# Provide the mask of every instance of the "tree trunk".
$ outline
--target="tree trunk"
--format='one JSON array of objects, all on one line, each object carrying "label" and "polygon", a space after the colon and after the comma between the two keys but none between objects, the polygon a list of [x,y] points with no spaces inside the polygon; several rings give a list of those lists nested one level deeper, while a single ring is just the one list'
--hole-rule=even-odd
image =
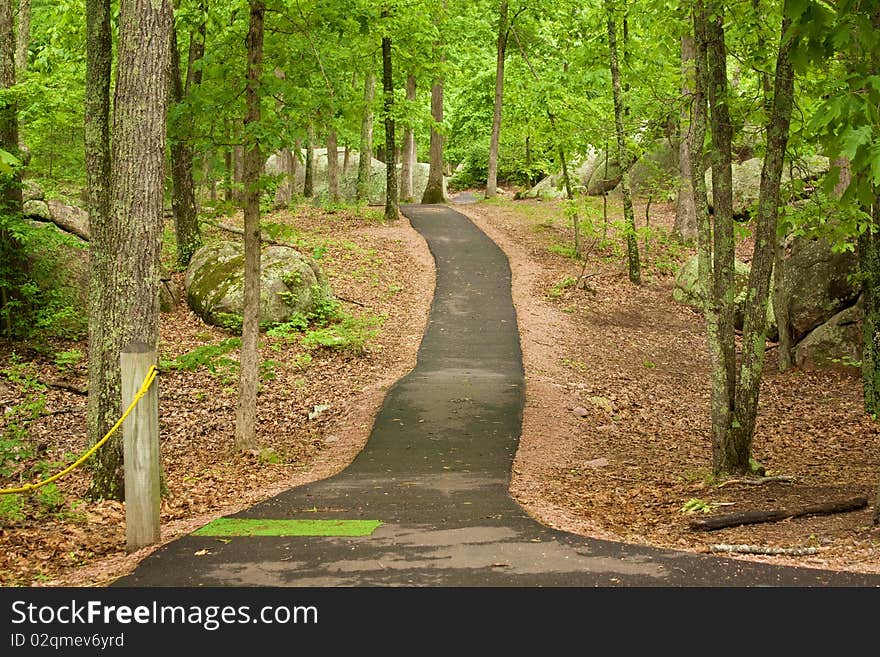
[{"label": "tree trunk", "polygon": [[385,129],[386,173],[386,197],[384,217],[387,221],[398,219],[398,195],[395,134],[394,106],[393,71],[392,59],[391,38],[386,36],[382,40],[383,80],[383,87],[384,97],[383,102]]},{"label": "tree trunk", "polygon": [[[735,398],[735,419],[733,427],[734,451],[737,455],[737,465],[748,471],[756,419],[766,342],[766,319],[771,277],[777,246],[777,221],[783,164],[789,136],[789,127],[793,103],[794,74],[790,58],[792,41],[787,34],[790,24],[789,18],[783,18],[771,108],[767,129],[767,141],[761,177],[757,215],[755,222],[755,242],[749,278],[744,321],[741,360]],[[790,0],[783,2],[783,17],[790,16]]]},{"label": "tree trunk", "polygon": [[496,70],[493,121],[488,160],[487,184],[485,194],[486,199],[497,196],[497,184],[498,162],[503,99],[504,69],[507,43],[509,31],[509,14],[508,0],[501,0],[499,11],[499,24],[496,48]]},{"label": "tree trunk", "polygon": [[710,309],[707,316],[712,374],[713,469],[717,473],[727,472],[736,473],[748,470],[748,457],[743,463],[743,454],[737,450],[731,433],[734,405],[735,378],[734,287],[734,242],[732,196],[732,126],[729,115],[727,74],[723,24],[723,7],[719,0],[711,0],[704,15],[704,41],[707,59],[707,83],[712,141],[713,221],[713,288],[708,292]]},{"label": "tree trunk", "polygon": [[442,78],[437,78],[432,86],[431,97],[431,110],[433,121],[430,134],[429,171],[427,183],[421,200],[421,204],[433,204],[444,203],[446,200],[443,187],[443,168],[444,138],[438,127],[443,123],[443,92],[444,83]]},{"label": "tree trunk", "polygon": [[[115,255],[109,242],[110,212],[110,132],[109,119],[112,48],[110,0],[86,0],[86,75],[84,120],[85,170],[88,194],[86,206],[90,227],[89,279],[98,283],[89,286],[88,338],[89,352],[88,366],[89,388],[86,425],[89,445],[94,445],[116,421],[111,416],[114,409],[114,387],[102,390],[103,382],[109,378],[108,369],[112,369],[112,330],[104,314],[105,296],[113,294],[111,290],[104,290],[100,282],[108,280],[113,269]],[[117,467],[121,460],[121,441],[112,441],[97,453],[93,462],[95,471],[108,481],[93,486],[96,496],[102,496],[102,490],[112,489]],[[123,493],[119,489],[115,496],[120,499]]]},{"label": "tree trunk", "polygon": [[784,290],[786,272],[785,249],[786,238],[775,236],[775,253],[773,271],[773,289],[772,293],[774,316],[778,329],[778,345],[777,349],[778,371],[783,372],[791,368],[793,364],[793,340],[790,328],[790,319]]},{"label": "tree trunk", "polygon": [[372,144],[373,138],[373,111],[372,107],[375,94],[376,77],[372,70],[365,76],[364,93],[364,112],[362,118],[360,148],[356,186],[356,202],[361,203],[368,203],[370,199],[369,190],[372,158],[373,152]]},{"label": "tree trunk", "polygon": [[862,278],[862,291],[864,308],[862,374],[865,412],[875,418],[880,417],[880,198],[878,198],[871,209],[872,220],[868,228],[860,235],[858,245],[860,274]]},{"label": "tree trunk", "polygon": [[19,0],[17,34],[15,56],[15,68],[18,80],[22,80],[28,69],[28,55],[30,40],[31,8],[31,0]]},{"label": "tree trunk", "polygon": [[[182,270],[187,267],[192,256],[202,243],[197,213],[193,168],[194,155],[190,141],[194,127],[192,117],[183,117],[169,129],[172,193],[172,207],[174,219],[177,250],[177,267]],[[178,106],[183,103],[188,92],[181,77],[180,56],[176,36],[176,30],[172,30],[171,45],[171,102]],[[187,81],[192,84],[196,79],[192,73],[195,62],[200,58],[203,47],[198,47],[196,35],[192,35],[189,49]]]},{"label": "tree trunk", "polygon": [[288,208],[292,200],[294,181],[294,155],[289,147],[283,147],[279,154],[282,177],[275,196],[275,205],[279,207]]},{"label": "tree trunk", "polygon": [[[404,127],[402,153],[402,160],[400,178],[400,201],[411,204],[414,200],[413,178],[416,161],[416,148],[414,130],[409,123]],[[406,99],[410,104],[414,104],[416,100],[416,77],[412,74],[408,74],[406,85]]]},{"label": "tree trunk", "polygon": [[[120,352],[132,342],[139,341],[156,350],[158,346],[160,248],[163,225],[163,205],[166,113],[168,96],[168,68],[171,40],[172,10],[168,0],[122,0],[120,7],[119,40],[111,154],[111,200],[108,221],[90,221],[91,253],[101,274],[91,280],[96,307],[94,321],[104,327],[90,354],[90,364],[100,366],[101,372],[90,372],[89,397],[91,416],[101,435],[114,424],[121,412]],[[94,497],[121,499],[125,496],[120,441],[115,438],[98,452],[90,494]]]},{"label": "tree trunk", "polygon": [[303,196],[307,198],[313,197],[314,193],[314,144],[315,138],[314,127],[310,124],[307,129],[307,133],[305,162],[304,181]]},{"label": "tree trunk", "polygon": [[[0,92],[15,86],[15,45],[12,0],[0,0]],[[19,137],[17,111],[14,102],[0,102],[0,148],[15,156],[19,151]],[[20,179],[17,173],[9,174],[0,174],[0,214],[17,215],[22,211],[22,199]],[[8,231],[0,228],[0,280],[5,278],[21,265],[18,261],[19,244]],[[8,340],[12,338],[12,325],[9,302],[11,290],[5,285],[0,285],[0,315],[3,319],[3,330]]]},{"label": "tree trunk", "polygon": [[244,241],[245,263],[244,304],[241,347],[239,388],[236,411],[235,448],[241,451],[256,448],[256,439],[257,394],[259,381],[259,353],[258,349],[260,301],[260,230],[259,179],[262,168],[260,144],[250,127],[261,120],[260,80],[262,71],[264,6],[262,0],[255,0],[250,3],[250,23],[247,38],[247,70],[245,132],[244,192]]},{"label": "tree trunk", "polygon": [[[12,88],[16,83],[14,17],[12,0],[0,0],[0,91]],[[19,150],[19,131],[16,105],[11,101],[0,101],[0,148],[13,155],[17,155]],[[17,176],[0,175],[0,209],[11,214],[21,213],[22,198],[20,185]]]},{"label": "tree trunk", "polygon": [[615,10],[612,0],[605,0],[605,6],[607,14],[607,24],[609,43],[609,58],[613,90],[616,134],[618,150],[618,158],[622,173],[621,190],[623,199],[624,221],[624,230],[627,246],[627,255],[629,280],[634,284],[640,284],[640,267],[638,246],[635,231],[635,220],[630,185],[629,162],[630,158],[626,142],[626,135],[624,125],[624,105],[618,61]]},{"label": "tree trunk", "polygon": [[330,203],[335,204],[340,203],[339,184],[339,172],[337,134],[335,129],[331,128],[328,133],[327,142],[327,168],[328,190],[328,196]]},{"label": "tree trunk", "polygon": [[[682,241],[691,242],[697,238],[697,223],[696,210],[694,204],[693,177],[705,175],[703,169],[692,173],[688,136],[692,128],[689,121],[688,103],[684,103],[680,118],[679,167],[679,178],[677,191],[676,214],[673,231]],[[682,97],[691,98],[694,94],[693,68],[695,56],[693,36],[686,34],[681,37],[681,47]]]},{"label": "tree trunk", "polygon": [[243,202],[243,174],[244,148],[240,141],[242,138],[241,131],[236,128],[235,133],[236,144],[232,147],[233,181],[232,192],[233,200],[237,203]]}]

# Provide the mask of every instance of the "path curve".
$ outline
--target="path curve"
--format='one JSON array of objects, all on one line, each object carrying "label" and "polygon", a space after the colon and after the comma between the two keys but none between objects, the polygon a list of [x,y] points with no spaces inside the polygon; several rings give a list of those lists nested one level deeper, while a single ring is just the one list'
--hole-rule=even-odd
[{"label": "path curve", "polygon": [[525,385],[508,260],[502,251],[465,216],[444,205],[414,205],[401,208],[413,227],[424,236],[435,259],[437,280],[434,299],[415,369],[389,390],[366,446],[348,468],[333,477],[289,490],[228,518],[257,529],[279,520],[332,521],[377,521],[357,536],[186,536],[161,547],[141,562],[134,572],[116,581],[113,586],[520,586],[880,586],[880,576],[784,567],[598,540],[547,528],[528,516],[508,493],[509,477],[520,434]]}]

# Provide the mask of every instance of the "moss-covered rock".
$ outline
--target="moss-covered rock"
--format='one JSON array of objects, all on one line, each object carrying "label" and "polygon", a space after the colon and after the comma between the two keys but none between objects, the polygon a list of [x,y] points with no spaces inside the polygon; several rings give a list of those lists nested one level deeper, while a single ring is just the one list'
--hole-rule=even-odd
[{"label": "moss-covered rock", "polygon": [[[699,280],[698,271],[698,256],[692,256],[682,266],[676,276],[672,296],[674,300],[702,311],[705,297],[704,287]],[[748,289],[748,280],[751,266],[736,259],[734,280],[735,290],[735,327],[740,330],[743,328],[746,298]],[[768,301],[767,322],[767,337],[771,340],[779,339],[771,297]]]},{"label": "moss-covered rock", "polygon": [[[298,315],[308,316],[320,303],[332,300],[332,291],[326,278],[317,263],[290,247],[270,246],[263,249],[261,256],[260,324],[264,326],[286,322]],[[204,246],[193,255],[184,279],[187,301],[191,309],[207,322],[219,326],[234,326],[240,322],[243,311],[244,285],[244,256],[242,246],[237,243],[225,241]]]},{"label": "moss-covered rock", "polygon": [[829,320],[811,331],[795,348],[795,362],[797,366],[806,369],[843,369],[858,372],[862,355],[862,327],[864,315],[861,305],[854,305],[836,314]]}]

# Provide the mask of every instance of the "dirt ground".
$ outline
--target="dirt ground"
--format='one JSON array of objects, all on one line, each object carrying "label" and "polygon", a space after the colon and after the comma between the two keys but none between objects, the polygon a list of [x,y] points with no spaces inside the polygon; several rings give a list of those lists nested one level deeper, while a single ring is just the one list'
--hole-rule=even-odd
[{"label": "dirt ground", "polygon": [[[622,258],[611,248],[592,247],[585,265],[564,254],[573,234],[557,202],[513,200],[456,206],[497,242],[510,258],[527,381],[523,434],[511,478],[511,493],[532,516],[553,527],[591,536],[700,552],[722,544],[805,551],[805,555],[739,555],[735,558],[862,572],[880,572],[880,531],[870,524],[880,465],[878,426],[862,413],[859,377],[852,371],[777,373],[773,349],[769,350],[754,453],[770,475],[787,479],[760,484],[712,480],[708,412],[708,369],[702,316],[671,300],[674,265],[690,253],[656,237],[642,286],[629,285]],[[246,455],[233,452],[235,371],[164,370],[160,379],[160,410],[164,477],[168,490],[162,506],[162,542],[293,486],[328,476],[347,466],[364,444],[387,387],[413,366],[433,293],[433,261],[423,240],[404,219],[388,224],[343,211],[328,215],[312,210],[297,215],[275,215],[268,220],[297,226],[301,246],[322,248],[322,264],[347,312],[384,317],[381,333],[361,352],[305,349],[297,340],[265,338],[262,358],[277,362],[264,382],[259,403],[261,450]],[[126,554],[121,503],[86,501],[87,471],[76,471],[57,486],[63,500],[52,509],[28,500],[22,518],[0,526],[0,584],[7,586],[103,586],[129,571],[155,547]],[[44,459],[66,462],[83,447],[85,397],[51,387],[44,416],[28,424],[29,436]],[[690,530],[689,520],[733,512],[796,507],[863,495],[872,503],[863,510],[704,532]],[[167,360],[230,336],[225,331],[206,326],[182,305],[161,317],[161,356]],[[62,379],[79,388],[85,386],[86,362],[61,370],[51,354],[85,344],[59,343],[36,351],[27,345],[0,343],[0,371],[10,366],[13,350],[44,381]],[[25,396],[11,380],[0,378],[0,404],[5,413]],[[659,237],[672,224],[672,207],[654,204],[650,217]],[[710,512],[683,511],[688,502]],[[586,289],[570,283],[583,273]],[[316,406],[330,407],[310,420]]]}]

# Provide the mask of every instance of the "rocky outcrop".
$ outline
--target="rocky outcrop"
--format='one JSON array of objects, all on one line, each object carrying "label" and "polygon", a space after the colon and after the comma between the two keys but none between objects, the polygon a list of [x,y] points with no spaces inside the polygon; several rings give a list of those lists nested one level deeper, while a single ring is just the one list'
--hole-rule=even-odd
[{"label": "rocky outcrop", "polygon": [[[349,164],[343,173],[344,152],[341,148],[338,154],[339,195],[344,202],[354,203],[356,199],[356,187],[359,156],[357,152],[350,153]],[[326,148],[314,149],[313,166],[313,199],[317,202],[329,202],[327,171],[328,158]],[[385,201],[386,169],[385,163],[373,157],[371,161],[371,169],[369,179],[369,205],[383,205]],[[415,199],[421,199],[427,184],[429,165],[425,163],[416,163],[413,169],[413,193]],[[279,176],[283,175],[280,155],[272,155],[266,160],[265,174]],[[294,181],[294,190],[301,195],[304,184],[305,168],[303,164],[306,156],[302,153]]]},{"label": "rocky outcrop", "polygon": [[858,370],[862,356],[862,329],[864,314],[861,305],[857,304],[838,313],[829,320],[811,331],[795,348],[795,364],[804,369],[845,369],[854,371]]},{"label": "rocky outcrop", "polygon": [[827,240],[798,238],[793,241],[789,254],[786,259],[784,296],[789,314],[789,329],[794,341],[798,342],[814,329],[844,309],[854,304],[860,292],[854,279],[858,267],[857,256],[851,252],[834,252]]},{"label": "rocky outcrop", "polygon": [[[260,324],[266,326],[290,321],[297,315],[307,316],[318,304],[332,299],[332,292],[325,276],[316,263],[291,247],[271,246],[263,249],[261,256]],[[234,327],[240,325],[243,310],[244,256],[241,244],[233,242],[219,242],[202,247],[193,256],[184,278],[187,301],[190,307],[207,322],[219,326]]]},{"label": "rocky outcrop", "polygon": [[[674,300],[702,311],[705,299],[703,286],[700,282],[698,275],[698,256],[693,256],[683,264],[676,277],[672,295]],[[735,327],[740,330],[743,328],[746,299],[750,269],[749,265],[737,260],[735,264]],[[767,335],[769,340],[776,340],[778,335],[773,307],[772,298],[768,301],[767,324]]]}]

